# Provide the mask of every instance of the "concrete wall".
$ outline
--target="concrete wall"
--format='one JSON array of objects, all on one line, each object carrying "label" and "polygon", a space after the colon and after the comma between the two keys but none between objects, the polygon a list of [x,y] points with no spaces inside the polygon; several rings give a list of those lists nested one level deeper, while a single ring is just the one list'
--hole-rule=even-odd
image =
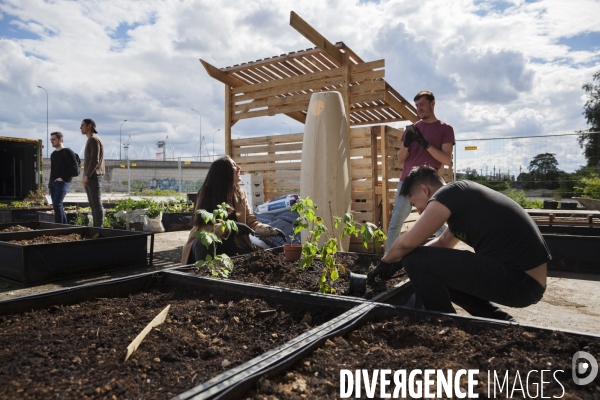
[{"label": "concrete wall", "polygon": [[[179,181],[182,180],[182,193],[196,193],[204,181],[211,163],[207,162],[181,161],[181,174],[178,161],[166,161],[130,160],[130,167],[128,172],[127,160],[105,160],[105,166],[106,172],[104,178],[103,188],[105,192],[128,192],[129,173],[131,177],[131,190],[145,189],[170,189],[179,191]],[[82,174],[73,179],[70,192],[86,192],[81,182],[83,174],[83,169]],[[43,158],[43,175],[44,187],[47,188],[50,172],[50,159]],[[84,161],[82,158],[82,166]]]}]

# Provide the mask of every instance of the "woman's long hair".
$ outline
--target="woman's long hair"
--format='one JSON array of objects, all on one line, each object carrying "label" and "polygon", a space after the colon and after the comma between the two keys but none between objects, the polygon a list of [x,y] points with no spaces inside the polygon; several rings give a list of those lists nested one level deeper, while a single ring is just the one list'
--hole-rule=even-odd
[{"label": "woman's long hair", "polygon": [[[206,179],[198,192],[194,211],[201,209],[211,212],[220,204],[224,202],[233,206],[234,193],[238,183],[234,181],[234,177],[233,160],[228,156],[223,156],[212,163],[207,174]],[[194,226],[203,226],[205,224],[198,214],[194,214],[193,222]]]}]

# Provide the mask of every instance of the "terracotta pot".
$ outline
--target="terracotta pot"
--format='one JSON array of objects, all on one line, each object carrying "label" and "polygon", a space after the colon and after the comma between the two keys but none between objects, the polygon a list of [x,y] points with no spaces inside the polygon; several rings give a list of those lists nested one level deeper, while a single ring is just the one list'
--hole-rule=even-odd
[{"label": "terracotta pot", "polygon": [[301,258],[302,246],[301,244],[284,244],[283,247],[284,252],[286,261],[296,261],[300,259]]}]

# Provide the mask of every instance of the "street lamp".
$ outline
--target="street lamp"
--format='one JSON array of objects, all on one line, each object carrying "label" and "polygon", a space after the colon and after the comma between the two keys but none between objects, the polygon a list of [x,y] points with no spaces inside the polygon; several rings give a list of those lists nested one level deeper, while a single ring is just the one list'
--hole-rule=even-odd
[{"label": "street lamp", "polygon": [[42,87],[38,85],[37,87],[42,89],[46,92],[47,100],[47,141],[46,145],[47,153],[47,159],[49,156],[48,154],[49,150],[49,138],[48,131],[49,133],[48,126],[48,94],[47,90]]},{"label": "street lamp", "polygon": [[200,125],[199,131],[200,135],[199,140],[200,145],[199,146],[199,161],[201,161],[201,146],[202,142],[201,127],[201,114],[198,110],[192,109],[191,110],[199,113],[200,119]]},{"label": "street lamp", "polygon": [[215,146],[214,148],[215,142],[215,136],[216,132],[220,131],[220,129],[217,129],[217,130],[213,132],[213,162],[215,158]]},{"label": "street lamp", "polygon": [[288,124],[284,122],[280,122],[283,124],[287,125],[289,129],[289,133],[291,134],[291,126]]},{"label": "street lamp", "polygon": [[119,151],[120,149],[119,154],[119,160],[121,160],[121,146],[122,148],[121,139],[121,130],[123,123],[127,121],[128,120],[125,120],[121,123],[120,128],[120,144]]}]

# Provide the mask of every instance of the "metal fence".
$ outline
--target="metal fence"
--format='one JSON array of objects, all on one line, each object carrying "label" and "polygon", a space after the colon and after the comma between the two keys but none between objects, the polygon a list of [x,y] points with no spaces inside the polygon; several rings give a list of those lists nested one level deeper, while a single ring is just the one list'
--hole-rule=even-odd
[{"label": "metal fence", "polygon": [[[550,196],[569,197],[580,176],[584,173],[599,172],[600,165],[591,167],[586,166],[588,162],[578,141],[580,134],[572,134],[532,136],[522,137],[467,139],[457,140],[454,153],[455,179],[476,179],[493,182],[509,182],[512,187],[523,189],[538,189],[546,192],[542,196]],[[590,135],[600,135],[600,132],[591,132]],[[574,175],[574,171],[579,171],[578,177]],[[600,146],[597,150],[600,157]]]}]

